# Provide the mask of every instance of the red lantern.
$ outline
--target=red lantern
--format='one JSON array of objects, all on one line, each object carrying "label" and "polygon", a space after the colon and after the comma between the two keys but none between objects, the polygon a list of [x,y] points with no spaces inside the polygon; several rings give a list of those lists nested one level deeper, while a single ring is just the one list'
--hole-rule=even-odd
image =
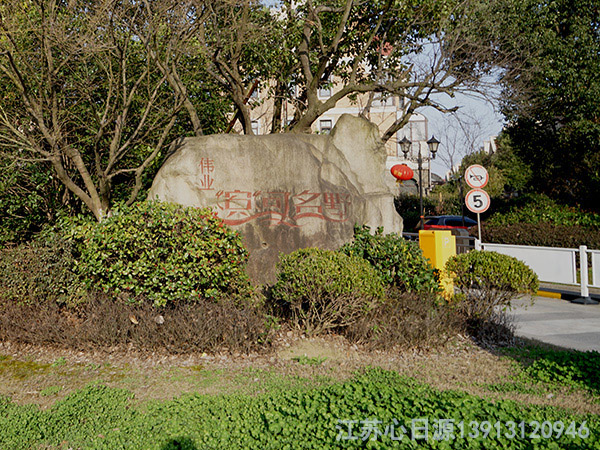
[{"label": "red lantern", "polygon": [[396,164],[391,169],[391,173],[397,180],[397,182],[401,183],[404,181],[409,180],[413,178],[414,174],[413,170],[405,164]]}]

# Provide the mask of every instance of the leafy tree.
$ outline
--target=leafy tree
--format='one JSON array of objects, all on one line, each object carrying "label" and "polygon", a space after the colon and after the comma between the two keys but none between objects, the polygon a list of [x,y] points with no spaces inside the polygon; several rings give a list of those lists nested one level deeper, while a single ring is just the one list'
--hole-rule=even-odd
[{"label": "leafy tree", "polygon": [[548,2],[529,0],[525,2],[513,2],[512,9],[519,12],[518,23],[522,31],[520,41],[516,43],[528,57],[526,63],[530,75],[518,83],[506,80],[504,112],[510,122],[507,132],[517,155],[528,163],[535,173],[532,184],[535,189],[548,194],[554,198],[571,203],[579,203],[597,209],[600,190],[600,79],[600,8],[595,0],[559,0]]},{"label": "leafy tree", "polygon": [[[0,146],[9,157],[26,163],[46,163],[54,177],[101,221],[117,199],[130,204],[141,196],[165,152],[165,147],[174,137],[222,131],[231,112],[241,119],[246,134],[252,134],[248,99],[257,82],[269,89],[274,105],[272,132],[285,129],[282,116],[284,98],[293,101],[296,116],[287,128],[300,133],[309,130],[312,123],[342,99],[363,93],[401,96],[406,99],[406,109],[382,136],[384,142],[393,136],[419,107],[430,106],[446,111],[437,94],[452,95],[461,90],[479,90],[497,67],[520,68],[520,62],[514,46],[501,45],[502,34],[481,32],[494,26],[487,2],[480,0],[380,0],[368,2],[356,0],[282,0],[270,9],[257,0],[192,0],[178,3],[168,0],[116,1],[108,0],[4,0],[0,5],[0,86],[5,87],[0,109]],[[317,93],[333,76],[342,81],[341,89],[325,100]]]}]

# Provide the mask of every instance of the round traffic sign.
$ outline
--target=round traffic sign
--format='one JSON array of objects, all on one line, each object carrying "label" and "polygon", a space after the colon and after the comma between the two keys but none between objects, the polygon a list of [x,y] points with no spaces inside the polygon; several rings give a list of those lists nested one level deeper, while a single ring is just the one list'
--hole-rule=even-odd
[{"label": "round traffic sign", "polygon": [[472,188],[476,189],[485,187],[489,180],[489,175],[486,169],[480,165],[476,164],[468,167],[465,171],[465,180],[468,185]]},{"label": "round traffic sign", "polygon": [[471,189],[466,195],[465,199],[465,203],[467,207],[471,212],[476,213],[480,213],[484,212],[489,208],[490,204],[490,198],[486,191],[479,189]]}]

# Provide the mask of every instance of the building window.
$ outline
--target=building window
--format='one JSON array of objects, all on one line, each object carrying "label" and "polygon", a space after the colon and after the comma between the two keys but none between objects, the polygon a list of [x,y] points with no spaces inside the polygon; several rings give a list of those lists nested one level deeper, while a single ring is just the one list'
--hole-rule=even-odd
[{"label": "building window", "polygon": [[318,96],[321,98],[328,98],[332,96],[332,83],[331,76],[328,80],[321,85],[318,91]]},{"label": "building window", "polygon": [[375,93],[373,98],[372,105],[374,107],[386,107],[395,106],[395,98],[393,95],[385,93],[381,93],[377,92],[379,93]]},{"label": "building window", "polygon": [[260,134],[260,128],[259,121],[257,120],[253,120],[251,123],[252,128],[252,132],[256,135]]},{"label": "building window", "polygon": [[331,132],[332,128],[332,120],[330,119],[322,119],[324,120],[320,120],[319,130],[321,134],[328,134]]}]

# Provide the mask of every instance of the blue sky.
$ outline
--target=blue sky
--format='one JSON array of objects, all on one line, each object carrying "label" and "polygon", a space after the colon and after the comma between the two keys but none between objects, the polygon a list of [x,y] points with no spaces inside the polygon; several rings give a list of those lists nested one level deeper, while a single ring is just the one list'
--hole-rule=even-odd
[{"label": "blue sky", "polygon": [[[472,130],[477,147],[483,146],[484,140],[488,140],[492,136],[498,135],[503,127],[503,117],[494,105],[488,101],[478,98],[457,93],[456,98],[444,101],[444,105],[449,107],[458,106],[459,110],[456,115],[459,119],[469,123],[476,121],[478,126],[472,126],[477,130]],[[451,135],[455,131],[449,128],[448,123],[457,120],[432,108],[425,108],[419,111],[427,117],[429,125],[429,138],[432,134],[441,142],[439,152],[447,154],[450,148],[453,144]],[[449,169],[443,159],[444,154],[432,161],[432,168],[433,172],[443,177]],[[464,148],[462,151],[456,153],[465,153]]]}]

